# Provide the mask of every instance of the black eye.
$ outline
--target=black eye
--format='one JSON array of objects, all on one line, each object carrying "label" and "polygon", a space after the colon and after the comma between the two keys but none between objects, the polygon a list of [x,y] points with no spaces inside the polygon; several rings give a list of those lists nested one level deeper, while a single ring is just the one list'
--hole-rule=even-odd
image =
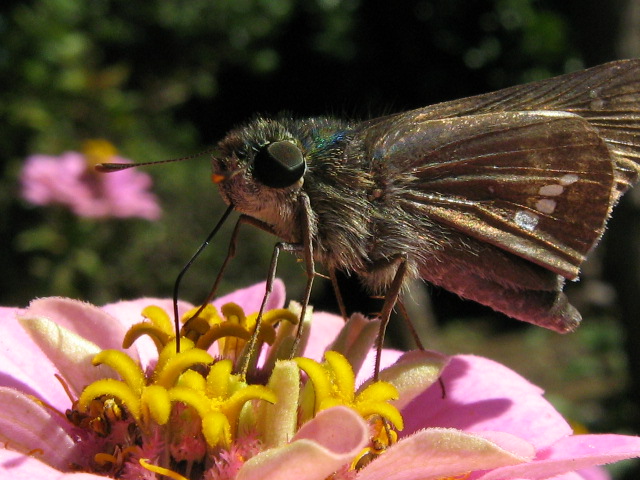
[{"label": "black eye", "polygon": [[296,183],[305,174],[306,166],[302,153],[298,147],[292,143],[287,141],[279,141],[262,146],[255,156],[253,174],[255,179],[267,186],[273,188],[283,188],[288,187]]}]

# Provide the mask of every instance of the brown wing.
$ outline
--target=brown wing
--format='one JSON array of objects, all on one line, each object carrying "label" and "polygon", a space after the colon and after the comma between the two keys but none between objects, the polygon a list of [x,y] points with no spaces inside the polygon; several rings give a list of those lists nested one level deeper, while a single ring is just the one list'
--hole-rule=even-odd
[{"label": "brown wing", "polygon": [[609,213],[614,179],[612,154],[596,130],[584,119],[574,114],[540,111],[536,112],[500,112],[432,120],[395,123],[376,139],[370,137],[369,150],[375,162],[394,172],[387,177],[394,180],[390,188],[396,192],[405,209],[417,215],[423,215],[475,238],[492,244],[569,278],[575,278],[585,257],[601,236]]},{"label": "brown wing", "polygon": [[528,84],[513,87],[486,94],[445,102],[382,119],[382,124],[376,125],[376,119],[369,124],[370,128],[383,127],[392,121],[403,123],[420,123],[430,120],[498,112],[546,110],[571,112],[581,116],[594,126],[611,151],[615,166],[616,188],[612,203],[632,184],[638,180],[640,155],[640,58],[613,62],[588,69]]}]

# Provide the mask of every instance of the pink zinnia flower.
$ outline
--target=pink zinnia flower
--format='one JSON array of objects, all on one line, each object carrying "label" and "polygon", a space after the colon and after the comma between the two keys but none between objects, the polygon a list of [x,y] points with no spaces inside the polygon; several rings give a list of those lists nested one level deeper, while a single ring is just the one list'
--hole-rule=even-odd
[{"label": "pink zinnia flower", "polygon": [[22,195],[29,202],[35,205],[61,204],[67,207],[75,214],[82,217],[97,218],[116,217],[120,218],[137,217],[153,220],[160,218],[161,211],[156,198],[149,190],[152,184],[150,176],[145,173],[130,169],[124,170],[117,175],[108,175],[95,172],[92,168],[99,162],[131,163],[130,161],[117,156],[115,148],[109,143],[103,140],[94,140],[86,142],[82,153],[74,152],[66,152],[57,157],[38,154],[28,157],[21,172]]},{"label": "pink zinnia flower", "polygon": [[[483,358],[462,355],[449,358],[432,352],[385,352],[380,382],[367,381],[357,389],[358,378],[370,376],[373,363],[371,347],[378,325],[356,315],[345,325],[340,317],[315,313],[302,358],[286,360],[296,316],[283,309],[284,289],[278,282],[268,304],[260,358],[252,363],[247,380],[253,382],[264,374],[265,383],[253,383],[231,373],[255,317],[242,312],[257,310],[264,291],[264,284],[242,290],[215,302],[226,318],[224,322],[213,308],[185,327],[181,354],[175,354],[170,321],[155,305],[170,311],[170,300],[145,299],[99,307],[63,298],[35,300],[27,310],[8,308],[0,310],[5,332],[0,339],[0,369],[2,373],[0,435],[5,447],[0,452],[0,471],[14,478],[96,479],[103,477],[152,479],[164,474],[173,478],[306,480],[373,479],[544,479],[579,480],[607,478],[592,466],[640,456],[640,438],[620,435],[574,435],[566,422],[542,396],[542,391],[502,365]],[[75,401],[73,405],[53,375],[58,373]],[[126,334],[126,344],[136,341],[125,356],[120,345]],[[143,308],[148,322],[135,324]],[[196,346],[210,344],[214,337],[216,343],[207,351]],[[182,313],[190,307],[181,303]]]}]

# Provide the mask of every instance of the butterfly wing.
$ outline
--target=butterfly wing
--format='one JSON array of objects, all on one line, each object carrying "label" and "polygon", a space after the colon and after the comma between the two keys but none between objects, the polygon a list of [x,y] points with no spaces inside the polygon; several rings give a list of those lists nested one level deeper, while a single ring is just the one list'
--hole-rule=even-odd
[{"label": "butterfly wing", "polygon": [[586,70],[477,96],[442,103],[416,110],[373,120],[363,125],[365,144],[378,170],[393,169],[385,174],[388,178],[411,177],[404,188],[407,207],[472,237],[492,244],[571,279],[577,277],[580,265],[601,236],[611,210],[621,194],[638,179],[640,148],[640,59],[613,62]]},{"label": "butterfly wing", "polygon": [[445,102],[392,116],[372,120],[367,128],[385,127],[390,121],[401,123],[420,123],[424,121],[491,113],[532,111],[541,110],[570,112],[585,118],[598,132],[609,148],[612,154],[616,184],[616,193],[611,200],[615,202],[624,191],[638,180],[640,151],[640,58],[607,63],[589,69],[476,96]]},{"label": "butterfly wing", "polygon": [[[581,264],[602,235],[616,195],[615,157],[597,129],[584,118],[573,113],[549,111],[523,111],[490,113],[406,122],[388,122],[384,131],[378,126],[364,140],[383,203],[399,205],[402,212],[413,217],[412,225],[432,224],[445,233],[431,255],[424,256],[420,250],[404,252],[419,258],[417,268],[422,277],[462,296],[482,303],[513,317],[562,332],[575,329],[581,317],[562,292],[562,283],[555,274],[570,279],[577,278]],[[417,237],[427,237],[432,233],[426,229],[411,233]]]}]

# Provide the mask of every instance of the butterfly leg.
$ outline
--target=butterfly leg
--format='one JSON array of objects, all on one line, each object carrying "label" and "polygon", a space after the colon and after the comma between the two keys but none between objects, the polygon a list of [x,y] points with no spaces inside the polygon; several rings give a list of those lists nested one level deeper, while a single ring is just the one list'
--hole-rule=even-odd
[{"label": "butterfly leg", "polygon": [[399,297],[397,301],[397,306],[404,321],[412,337],[414,342],[419,350],[425,350],[417,331],[414,325],[404,304],[402,297]]},{"label": "butterfly leg", "polygon": [[[296,355],[302,337],[306,315],[314,279],[316,274],[313,254],[312,237],[310,223],[312,212],[307,195],[301,194],[299,198],[301,205],[301,231],[302,243],[278,242],[274,247],[271,261],[267,278],[266,291],[257,317],[255,330],[248,343],[240,371],[245,377],[253,363],[257,362],[258,352],[257,353],[258,337],[262,318],[268,297],[271,292],[275,278],[278,258],[281,250],[296,253],[301,253],[304,261],[307,278],[304,295],[301,304],[301,313],[295,339],[290,352],[291,359]],[[249,223],[270,233],[274,233],[269,225],[250,217],[243,217],[245,223]]]},{"label": "butterfly leg", "polygon": [[407,272],[407,258],[406,254],[402,254],[395,257],[392,262],[398,264],[396,272],[389,288],[386,294],[383,306],[380,315],[381,321],[378,336],[376,342],[376,354],[374,376],[374,380],[378,380],[381,362],[381,357],[384,340],[385,332],[388,325],[391,313],[398,300]]},{"label": "butterfly leg", "polygon": [[[285,251],[293,253],[299,253],[304,249],[303,245],[283,242],[277,242],[274,247],[267,277],[266,282],[265,294],[262,301],[256,321],[255,329],[245,348],[245,354],[239,369],[240,374],[246,378],[247,372],[254,366],[258,359],[259,342],[258,341],[261,324],[267,301],[272,291],[276,275],[278,259],[281,251]],[[302,310],[295,340],[291,350],[291,357],[295,356],[302,332],[304,317],[307,309],[313,278],[312,274],[308,279],[302,306]]]},{"label": "butterfly leg", "polygon": [[337,279],[337,274],[335,269],[331,268],[329,271],[329,274],[331,282],[341,315],[346,323],[348,317],[346,309],[344,302]]}]

